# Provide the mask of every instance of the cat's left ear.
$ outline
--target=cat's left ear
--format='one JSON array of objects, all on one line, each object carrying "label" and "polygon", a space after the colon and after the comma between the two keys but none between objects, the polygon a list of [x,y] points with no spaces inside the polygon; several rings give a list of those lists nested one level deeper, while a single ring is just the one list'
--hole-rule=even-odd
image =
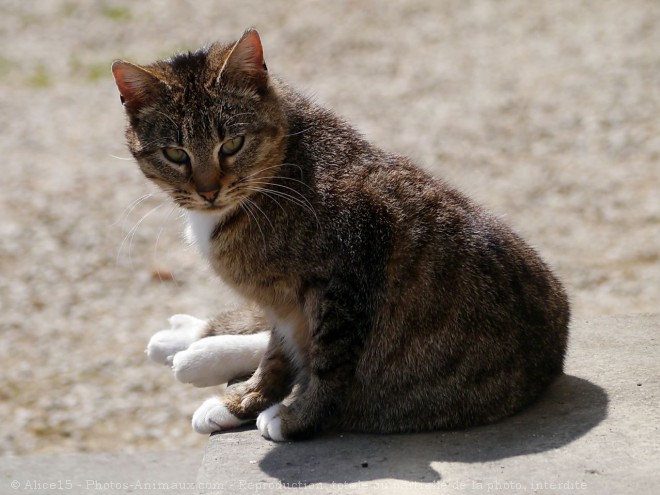
[{"label": "cat's left ear", "polygon": [[158,78],[143,68],[125,61],[117,60],[112,64],[112,70],[120,95],[121,100],[128,112],[136,113],[145,105],[151,101],[160,82]]},{"label": "cat's left ear", "polygon": [[246,85],[259,92],[267,87],[268,77],[268,71],[264,60],[262,44],[259,35],[257,31],[253,29],[248,29],[232,48],[223,65],[218,76],[218,81],[229,80]]}]

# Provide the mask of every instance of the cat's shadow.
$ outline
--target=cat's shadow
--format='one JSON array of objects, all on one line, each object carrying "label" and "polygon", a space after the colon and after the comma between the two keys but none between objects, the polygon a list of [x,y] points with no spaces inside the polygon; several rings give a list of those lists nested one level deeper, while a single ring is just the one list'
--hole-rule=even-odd
[{"label": "cat's shadow", "polygon": [[260,461],[259,466],[263,472],[279,480],[287,486],[303,486],[316,483],[344,483],[367,482],[385,478],[433,483],[440,480],[440,474],[430,466],[434,462],[450,462],[479,463],[552,450],[568,444],[579,438],[596,426],[607,416],[608,396],[602,388],[578,377],[564,375],[553,384],[543,398],[522,413],[494,424],[462,431],[438,432],[408,435],[382,435],[338,434],[321,437],[307,442],[278,444]]}]

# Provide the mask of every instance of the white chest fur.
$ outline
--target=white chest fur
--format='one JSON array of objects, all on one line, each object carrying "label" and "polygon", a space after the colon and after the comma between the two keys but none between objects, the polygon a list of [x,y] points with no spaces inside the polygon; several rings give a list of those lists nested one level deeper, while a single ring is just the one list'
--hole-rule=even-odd
[{"label": "white chest fur", "polygon": [[221,218],[217,215],[193,211],[187,211],[187,222],[186,237],[188,241],[196,246],[205,257],[209,258],[211,250],[210,242],[212,234]]},{"label": "white chest fur", "polygon": [[281,338],[284,349],[293,365],[297,368],[301,368],[304,361],[301,348],[295,333],[296,329],[294,323],[284,320],[278,320],[275,324],[275,331]]}]

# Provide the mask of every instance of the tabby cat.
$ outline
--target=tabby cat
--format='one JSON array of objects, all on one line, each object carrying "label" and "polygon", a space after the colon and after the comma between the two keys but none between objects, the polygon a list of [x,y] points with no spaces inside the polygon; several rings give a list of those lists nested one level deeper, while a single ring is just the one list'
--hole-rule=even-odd
[{"label": "tabby cat", "polygon": [[224,282],[246,300],[247,307],[206,320],[178,314],[170,319],[171,328],[154,334],[147,349],[151,359],[172,365],[178,379],[199,386],[211,386],[250,376],[229,386],[223,396],[210,398],[193,414],[193,428],[200,433],[229,429],[256,419],[260,434],[275,441],[304,438],[329,429],[384,433],[463,428],[497,421],[532,403],[562,371],[568,333],[569,307],[563,287],[533,249],[507,227],[456,190],[398,155],[376,148],[334,113],[321,107],[268,72],[258,32],[250,29],[235,43],[219,44],[144,66],[117,60],[111,67],[128,117],[127,144],[145,176],[163,189],[186,211],[190,236]]}]

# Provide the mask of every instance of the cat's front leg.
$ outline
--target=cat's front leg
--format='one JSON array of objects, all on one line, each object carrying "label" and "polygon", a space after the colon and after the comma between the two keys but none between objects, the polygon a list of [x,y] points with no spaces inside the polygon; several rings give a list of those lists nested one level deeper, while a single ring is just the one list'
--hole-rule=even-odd
[{"label": "cat's front leg", "polygon": [[308,366],[298,375],[291,394],[280,403],[276,403],[261,413],[257,419],[257,426],[263,436],[275,441],[307,438],[323,430],[329,429],[338,423],[346,395],[346,390],[354,379],[357,360],[363,347],[369,319],[359,309],[331,304],[326,304],[318,328],[312,329]]},{"label": "cat's front leg", "polygon": [[297,393],[265,409],[257,418],[257,426],[261,434],[266,438],[275,441],[295,440],[308,438],[319,432],[332,428],[338,421],[344,395],[343,390],[348,380],[352,379],[354,371],[346,369],[338,369],[333,373],[320,378],[318,374],[312,374],[306,386]]},{"label": "cat's front leg", "polygon": [[254,421],[257,415],[273,404],[280,401],[290,393],[293,373],[289,360],[276,338],[271,338],[268,348],[259,367],[248,380],[228,387],[224,396],[207,399],[195,412],[192,419],[192,424],[194,431],[204,434],[233,428],[247,422]]}]

